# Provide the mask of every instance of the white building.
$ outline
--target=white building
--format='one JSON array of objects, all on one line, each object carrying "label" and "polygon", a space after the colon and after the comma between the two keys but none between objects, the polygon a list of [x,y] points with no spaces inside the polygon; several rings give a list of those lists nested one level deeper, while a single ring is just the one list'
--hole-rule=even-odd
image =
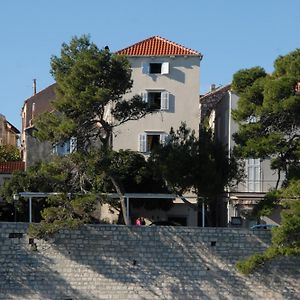
[{"label": "white building", "polygon": [[129,149],[148,154],[155,143],[162,142],[170,131],[171,127],[178,129],[182,121],[186,122],[188,126],[198,132],[199,124],[199,107],[200,63],[202,56],[199,52],[192,50],[160,37],[154,36],[126,48],[117,52],[117,54],[125,55],[131,64],[132,72],[133,86],[131,92],[127,96],[129,98],[137,94],[141,95],[144,101],[148,102],[150,106],[156,108],[157,112],[137,121],[130,121],[115,130],[113,140],[113,147],[115,150],[122,149]]}]

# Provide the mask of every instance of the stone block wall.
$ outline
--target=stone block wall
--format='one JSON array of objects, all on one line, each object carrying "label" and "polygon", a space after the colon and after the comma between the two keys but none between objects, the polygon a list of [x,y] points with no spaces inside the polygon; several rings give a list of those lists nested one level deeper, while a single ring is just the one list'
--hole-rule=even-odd
[{"label": "stone block wall", "polygon": [[270,232],[266,231],[251,232],[245,229],[141,226],[87,225],[75,230],[64,230],[47,240],[30,240],[26,234],[27,224],[0,223],[0,300],[21,299],[85,300],[104,299],[243,299],[300,299],[300,257],[281,258],[267,264],[249,277],[239,274],[234,267],[236,261],[253,253],[263,251],[270,244]]}]

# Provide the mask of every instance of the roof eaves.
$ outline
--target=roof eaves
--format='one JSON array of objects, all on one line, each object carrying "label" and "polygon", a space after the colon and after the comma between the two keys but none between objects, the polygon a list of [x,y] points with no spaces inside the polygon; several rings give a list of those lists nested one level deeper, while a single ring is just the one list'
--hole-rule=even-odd
[{"label": "roof eaves", "polygon": [[212,91],[210,91],[205,94],[201,96],[200,97],[201,100],[215,95],[219,93],[224,92],[228,90],[230,90],[231,86],[231,84],[227,84],[229,85],[221,86]]}]

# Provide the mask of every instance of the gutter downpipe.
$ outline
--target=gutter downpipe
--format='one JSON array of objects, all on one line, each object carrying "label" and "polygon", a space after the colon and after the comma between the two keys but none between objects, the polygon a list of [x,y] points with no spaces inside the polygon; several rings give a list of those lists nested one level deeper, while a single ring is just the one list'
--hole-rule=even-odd
[{"label": "gutter downpipe", "polygon": [[32,197],[29,197],[29,223],[32,223]]},{"label": "gutter downpipe", "polygon": [[[228,91],[229,97],[229,101],[228,118],[228,159],[232,158],[231,157],[231,119],[232,101],[232,94],[231,90]],[[228,188],[228,192],[227,209],[227,225],[229,228],[230,220],[230,188]]]},{"label": "gutter downpipe", "polygon": [[130,224],[130,219],[129,204],[129,197],[128,196],[124,197],[126,198],[126,214],[127,224]]}]

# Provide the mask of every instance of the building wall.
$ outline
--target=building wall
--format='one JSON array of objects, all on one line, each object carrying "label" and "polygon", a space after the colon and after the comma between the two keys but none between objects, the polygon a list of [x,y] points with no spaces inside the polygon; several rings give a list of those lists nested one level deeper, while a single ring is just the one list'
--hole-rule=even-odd
[{"label": "building wall", "polygon": [[41,142],[33,136],[33,128],[30,128],[25,131],[25,138],[23,159],[25,162],[25,168],[27,168],[31,166],[40,161],[46,161],[51,157],[52,153],[52,146],[50,142]]},{"label": "building wall", "polygon": [[[198,220],[197,216],[198,212],[184,203],[183,203],[178,200],[173,205],[170,209],[166,211],[161,209],[148,210],[141,208],[131,208],[130,212],[133,224],[137,217],[143,216],[145,219],[147,224],[158,221],[171,221],[177,218],[181,218],[186,220],[186,226],[197,226]],[[148,201],[156,201],[156,199],[152,199]]]},{"label": "building wall", "polygon": [[[130,99],[133,95],[140,94],[146,90],[167,90],[170,94],[169,111],[160,111],[147,116],[141,120],[135,121],[130,121],[120,127],[116,128],[115,132],[116,136],[113,140],[113,146],[115,150],[126,149],[138,150],[138,138],[141,133],[145,131],[155,131],[169,133],[171,128],[177,129],[180,125],[182,121],[186,121],[187,125],[198,132],[199,122],[199,71],[200,57],[186,56],[188,57],[128,57],[132,70],[133,87],[131,92],[125,96]],[[143,74],[142,67],[144,63],[149,63],[152,62],[169,62],[169,74],[162,75],[160,74]]]},{"label": "building wall", "polygon": [[[238,131],[238,125],[232,118],[231,114],[229,114],[230,106],[232,110],[236,109],[239,97],[235,94],[231,92],[231,97],[229,91],[217,105],[215,109],[216,120],[215,123],[215,129],[216,135],[220,141],[224,144],[228,151],[231,149],[232,150],[235,145],[233,138],[233,134]],[[270,159],[260,160],[260,180],[261,178],[260,191],[258,192],[267,192],[276,186],[277,179],[277,175],[276,171],[270,169]],[[245,182],[239,184],[235,191],[240,192],[248,192],[247,182],[247,178],[245,178]],[[230,116],[231,118],[230,123],[229,120]]]},{"label": "building wall", "polygon": [[18,136],[18,135],[14,129],[12,128],[13,126],[8,122],[7,121],[4,115],[0,114],[0,146],[3,145],[10,145],[17,146]]},{"label": "building wall", "polygon": [[24,101],[24,104],[22,108],[22,125],[21,142],[23,155],[23,159],[25,162],[26,168],[30,166],[36,162],[42,160],[47,160],[52,152],[52,148],[49,142],[40,142],[35,138],[33,137],[34,123],[34,119],[43,113],[52,111],[51,101],[55,100],[55,88],[56,84],[53,84]]},{"label": "building wall", "polygon": [[16,299],[29,300],[46,299],[57,300],[76,299],[84,300],[107,299],[150,299],[278,299],[300,299],[300,273],[299,269],[300,257],[284,257],[265,264],[250,276],[243,276],[237,272],[234,265],[236,261],[256,252],[262,252],[270,243],[270,232],[223,228],[201,228],[136,226],[88,225],[76,230],[64,230],[46,240],[29,240],[26,234],[27,224],[17,223],[0,223],[0,300]]}]

